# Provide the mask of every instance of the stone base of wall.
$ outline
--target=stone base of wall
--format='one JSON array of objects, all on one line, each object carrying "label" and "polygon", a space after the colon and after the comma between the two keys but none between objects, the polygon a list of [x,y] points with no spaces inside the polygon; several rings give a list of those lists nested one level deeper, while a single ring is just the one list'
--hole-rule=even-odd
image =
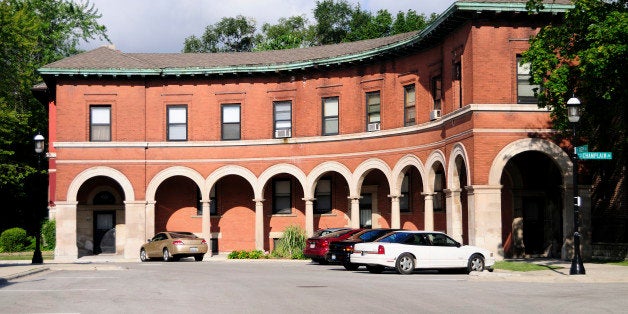
[{"label": "stone base of wall", "polygon": [[605,260],[622,261],[628,259],[628,243],[592,243],[592,258],[595,259]]}]

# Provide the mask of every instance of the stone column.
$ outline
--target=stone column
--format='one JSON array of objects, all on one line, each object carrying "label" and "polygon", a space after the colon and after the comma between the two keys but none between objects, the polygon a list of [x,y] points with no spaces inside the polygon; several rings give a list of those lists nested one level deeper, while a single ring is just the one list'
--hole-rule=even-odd
[{"label": "stone column", "polygon": [[263,216],[264,208],[263,203],[264,199],[254,199],[255,205],[255,249],[264,251],[264,214]]},{"label": "stone column", "polygon": [[78,202],[58,202],[56,204],[56,236],[55,257],[55,261],[66,262],[73,262],[78,258],[77,235],[77,206]]},{"label": "stone column", "polygon": [[[501,220],[501,185],[494,186],[484,185],[476,185],[466,187],[468,191],[468,207],[469,244],[485,248],[493,252],[496,258],[503,258],[503,251]],[[498,256],[500,252],[502,256]]]},{"label": "stone column", "polygon": [[[145,236],[146,234],[146,201],[137,201],[129,202],[125,201],[125,214],[126,236],[126,240],[124,246],[124,257],[128,259],[137,259],[139,256],[139,249],[146,240]],[[122,240],[124,239],[116,239],[116,241]]]},{"label": "stone column", "polygon": [[148,239],[153,237],[155,234],[155,206],[156,202],[154,201],[152,202],[146,202],[145,209],[146,213],[145,214],[145,223],[146,225],[145,230],[145,234],[144,239]]},{"label": "stone column", "polygon": [[315,200],[315,198],[309,198],[311,199],[303,198],[305,202],[305,229],[307,237],[309,237],[313,236],[314,232],[314,213],[313,204]]},{"label": "stone column", "polygon": [[351,203],[350,214],[350,227],[353,228],[359,228],[360,226],[360,218],[359,201],[361,197],[357,196],[350,196],[349,198]]},{"label": "stone column", "polygon": [[391,228],[395,229],[399,229],[400,227],[400,195],[389,195],[387,196],[391,198],[391,220],[390,224]]},{"label": "stone column", "polygon": [[462,235],[463,231],[462,224],[462,205],[460,199],[461,189],[445,189],[444,192],[446,196],[446,213],[447,233],[453,238],[461,243],[464,241]]},{"label": "stone column", "polygon": [[210,210],[211,200],[201,200],[202,208],[202,237],[207,241],[208,247],[208,252],[209,256],[212,256],[212,252],[211,229],[211,221],[210,219],[211,215]]},{"label": "stone column", "polygon": [[424,230],[429,231],[433,231],[434,229],[434,218],[433,201],[433,197],[434,193],[421,193],[423,194],[425,199],[424,204]]}]

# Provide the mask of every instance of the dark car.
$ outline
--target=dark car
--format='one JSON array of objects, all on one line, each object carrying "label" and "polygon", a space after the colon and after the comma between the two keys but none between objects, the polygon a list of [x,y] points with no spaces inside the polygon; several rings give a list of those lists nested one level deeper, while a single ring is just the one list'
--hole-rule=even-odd
[{"label": "dark car", "polygon": [[364,229],[344,229],[334,232],[325,234],[321,236],[316,236],[306,239],[306,245],[303,252],[305,257],[310,258],[315,262],[322,264],[327,264],[326,255],[328,251],[330,243],[336,241],[340,241],[345,239],[356,233]]},{"label": "dark car", "polygon": [[392,232],[399,230],[397,229],[379,228],[381,229],[369,229],[356,233],[344,240],[330,243],[328,252],[326,256],[327,263],[340,263],[348,270],[356,270],[362,265],[351,263],[350,260],[350,256],[356,243],[368,242],[372,242]]}]

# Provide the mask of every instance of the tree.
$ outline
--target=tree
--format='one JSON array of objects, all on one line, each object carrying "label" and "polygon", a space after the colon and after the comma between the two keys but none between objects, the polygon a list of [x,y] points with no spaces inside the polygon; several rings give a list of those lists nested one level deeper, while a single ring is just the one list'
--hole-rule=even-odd
[{"label": "tree", "polygon": [[[628,2],[624,0],[574,0],[575,8],[567,12],[562,24],[545,26],[531,41],[529,50],[523,54],[523,62],[531,62],[531,81],[542,86],[538,92],[539,106],[550,108],[555,129],[567,130],[569,126],[566,115],[566,101],[575,94],[582,102],[581,118],[578,124],[578,132],[581,136],[580,143],[588,143],[590,151],[609,151],[613,153],[613,161],[593,161],[585,163],[592,179],[592,214],[598,238],[593,241],[624,242],[628,241],[627,225],[626,190],[626,114],[628,90],[628,79],[626,69],[628,65]],[[542,9],[543,3],[539,0],[530,0],[527,7],[534,10]]]},{"label": "tree", "polygon": [[251,51],[254,46],[256,38],[255,34],[256,28],[256,22],[252,19],[239,15],[234,18],[228,17],[223,18],[216,24],[207,26],[203,35],[200,39],[193,35],[185,39],[183,52],[234,52]]},{"label": "tree", "polygon": [[259,38],[259,41],[256,45],[255,50],[259,51],[264,50],[276,50],[307,47],[311,46],[314,39],[314,28],[309,25],[307,19],[302,16],[295,16],[287,18],[280,18],[277,24],[272,25],[266,22],[262,27],[262,34]]},{"label": "tree", "polygon": [[392,25],[392,34],[397,34],[414,31],[418,31],[423,29],[432,22],[439,16],[435,13],[431,14],[429,19],[423,14],[417,14],[417,12],[413,10],[408,10],[405,14],[399,11]]},{"label": "tree", "polygon": [[346,0],[338,0],[337,2],[333,0],[324,0],[322,1],[318,1],[313,13],[316,21],[316,38],[317,44],[322,45],[338,43],[342,42],[347,36],[351,28],[350,24],[354,9]]},{"label": "tree", "polygon": [[33,137],[37,130],[45,134],[48,125],[46,108],[32,97],[31,87],[41,80],[35,70],[44,65],[79,52],[78,45],[81,41],[96,38],[108,39],[106,35],[106,28],[96,22],[101,16],[90,2],[78,3],[68,0],[0,0],[0,74],[0,141],[0,199],[2,199],[3,218],[0,222],[0,230],[12,225],[25,225],[32,211],[33,189],[46,191],[46,182],[39,180],[40,171],[36,166],[37,162],[33,149]]}]

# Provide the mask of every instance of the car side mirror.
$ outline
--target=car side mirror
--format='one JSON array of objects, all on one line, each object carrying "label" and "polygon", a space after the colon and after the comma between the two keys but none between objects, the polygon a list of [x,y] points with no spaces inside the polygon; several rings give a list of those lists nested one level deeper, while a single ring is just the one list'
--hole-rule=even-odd
[{"label": "car side mirror", "polygon": [[456,247],[460,248],[462,245],[461,243],[457,242],[456,243]]}]

